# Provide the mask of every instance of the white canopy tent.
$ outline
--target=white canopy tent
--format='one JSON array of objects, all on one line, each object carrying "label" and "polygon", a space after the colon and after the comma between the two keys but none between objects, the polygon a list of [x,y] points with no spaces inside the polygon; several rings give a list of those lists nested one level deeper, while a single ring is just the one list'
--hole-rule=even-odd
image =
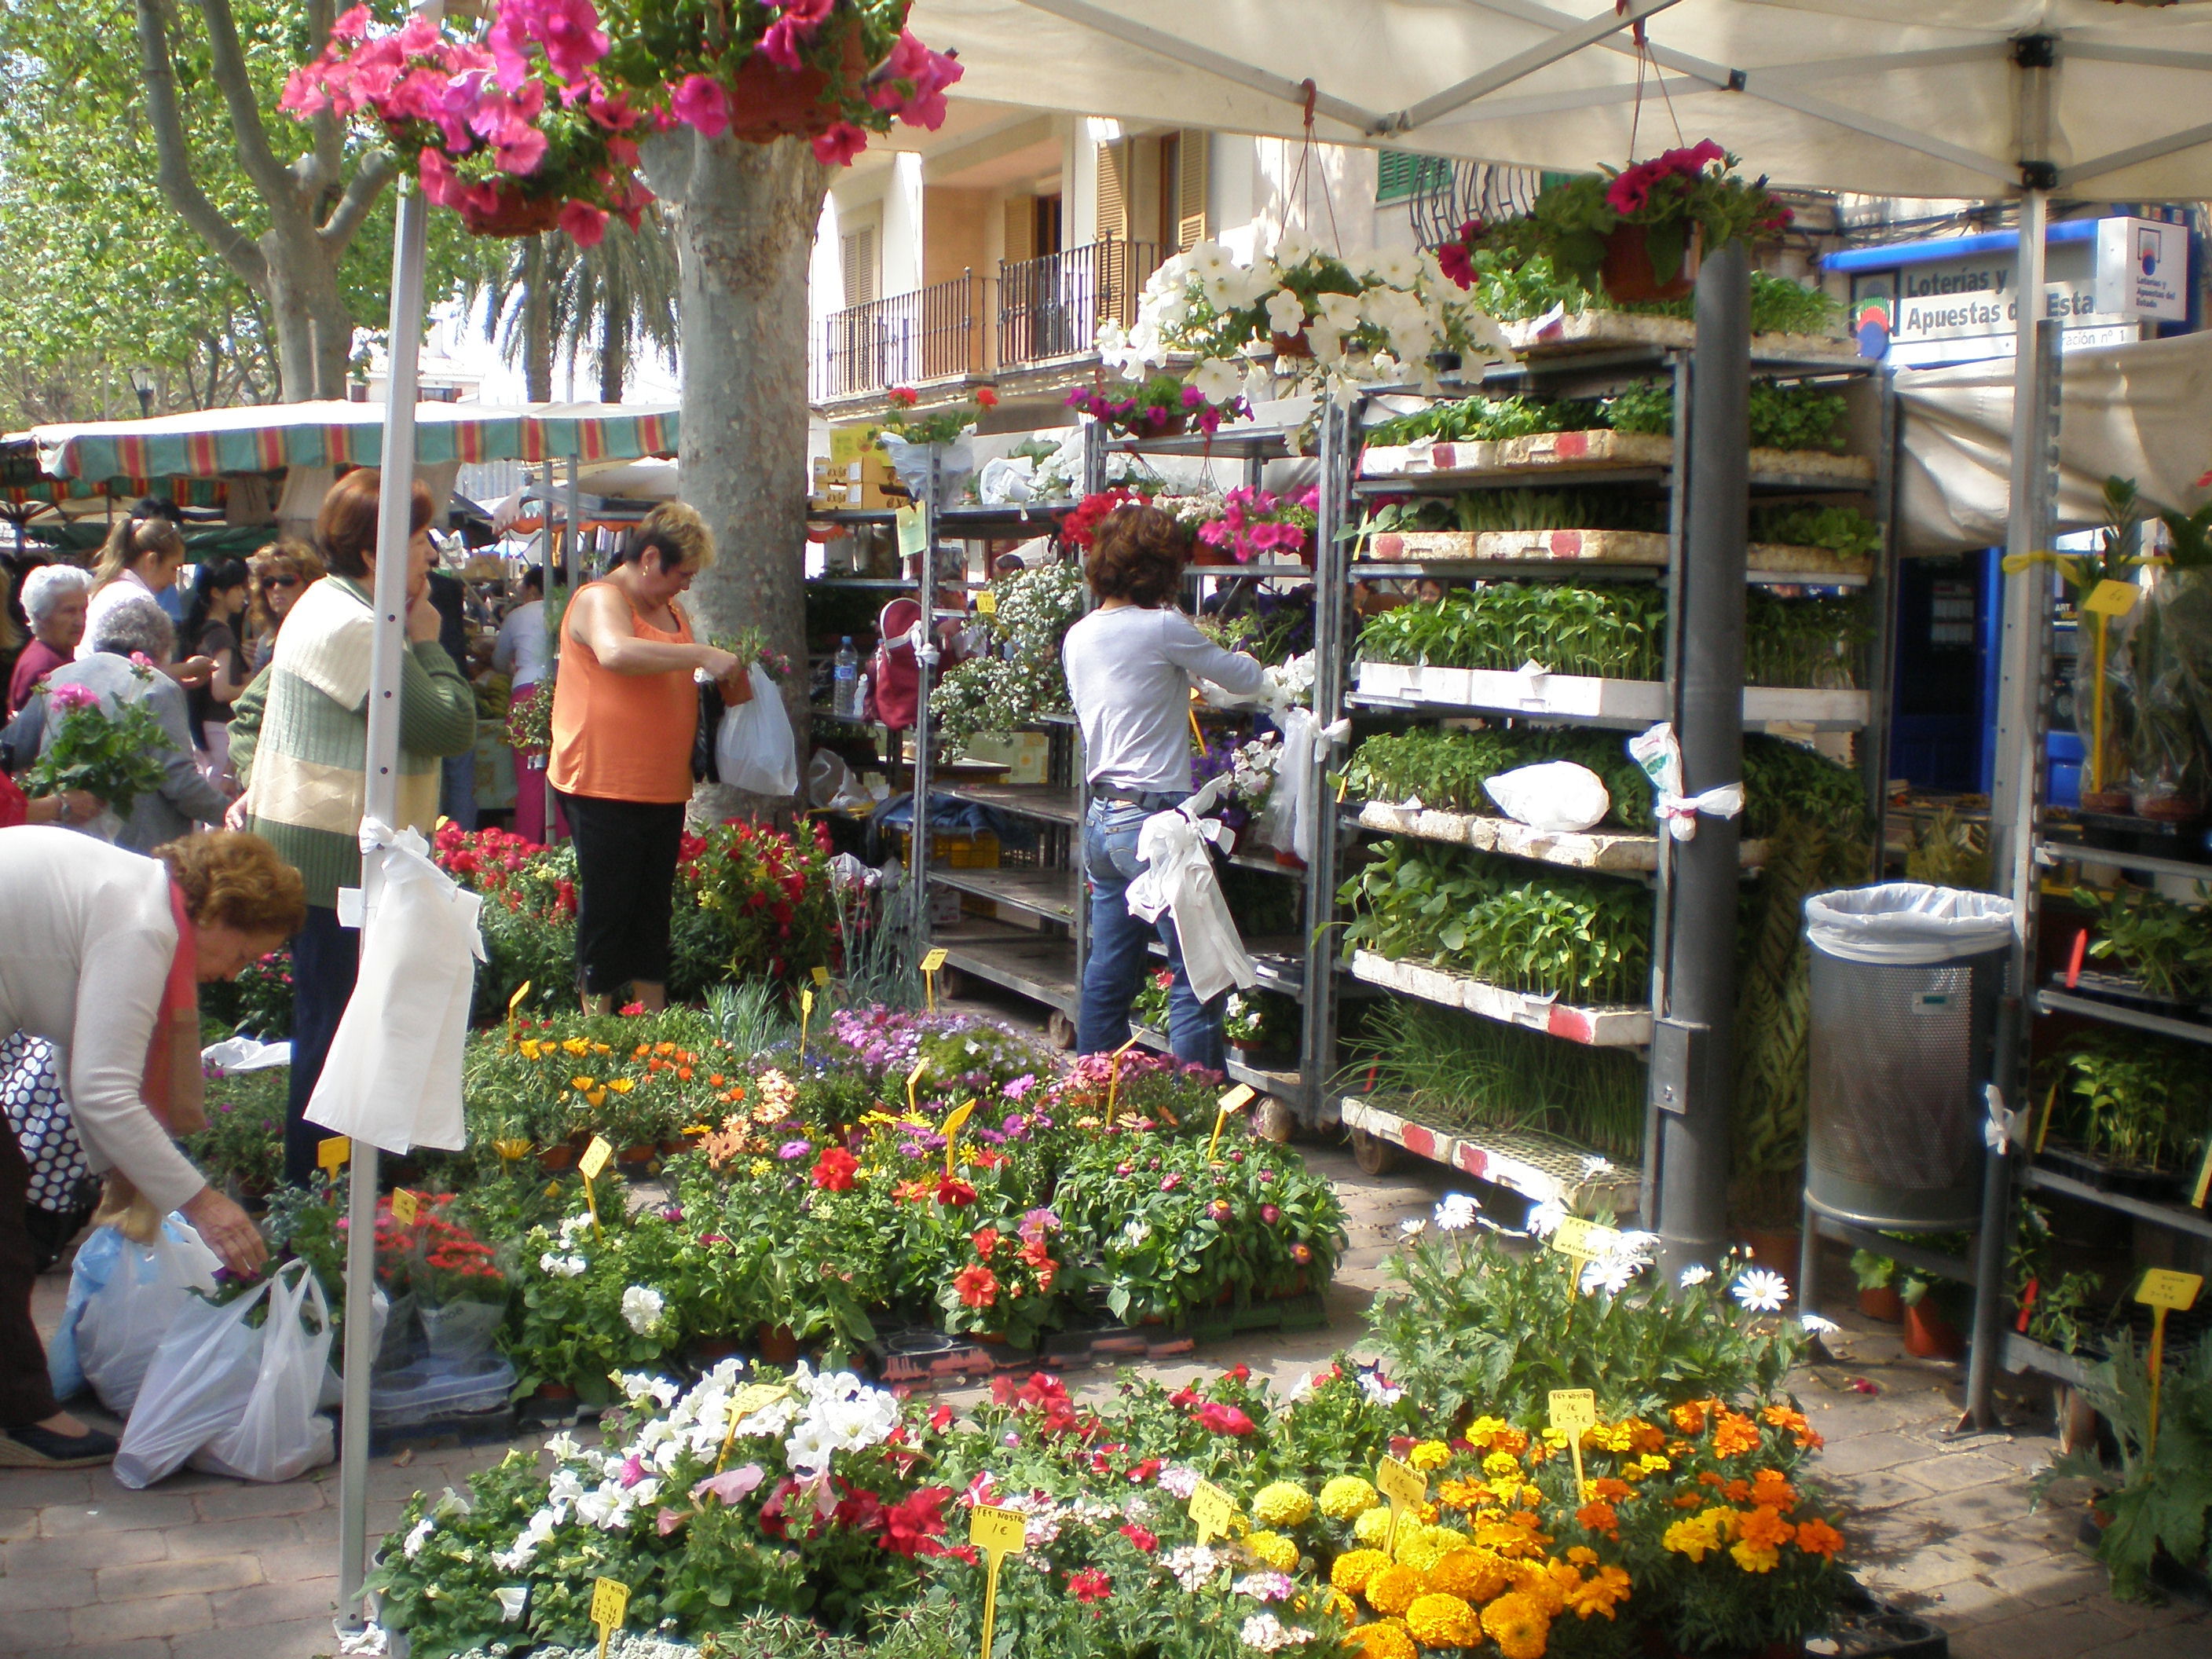
[{"label": "white canopy tent", "polygon": [[[2095,0],[1577,0],[1576,9],[1505,0],[917,0],[910,27],[935,47],[957,49],[966,70],[960,95],[1010,106],[1341,143],[1579,171],[1685,139],[1713,138],[1781,184],[1896,195],[2021,198],[2019,292],[2040,292],[2048,195],[2106,200],[2212,198],[2212,124],[2201,121],[2212,78],[2212,5],[2196,0],[2159,9]],[[2034,721],[2045,590],[2015,579],[2008,595],[2001,746],[2010,757],[1995,801],[1998,867],[2027,882],[2034,772],[2026,759]],[[2015,551],[2034,549],[2048,515],[2037,422],[2049,400],[2036,319],[2023,310],[2011,455],[2011,539]],[[380,636],[370,736],[370,813],[389,817],[396,720],[378,718],[398,680],[404,518],[388,512],[380,531]],[[368,1346],[364,1327],[349,1326],[341,1565],[343,1605],[354,1613],[365,1554]],[[413,386],[421,336],[423,203],[404,193],[395,248],[391,363],[393,388]],[[395,396],[387,421],[393,463],[413,455],[414,405]],[[371,1277],[370,1229],[358,1225],[349,1260],[349,1289],[366,1304]],[[376,1202],[374,1154],[356,1161],[351,1199],[357,1222]]]}]

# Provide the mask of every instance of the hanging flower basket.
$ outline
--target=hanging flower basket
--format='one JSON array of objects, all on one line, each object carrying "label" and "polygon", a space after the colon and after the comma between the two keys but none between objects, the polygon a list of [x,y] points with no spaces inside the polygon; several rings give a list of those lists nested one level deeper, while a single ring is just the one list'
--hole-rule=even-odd
[{"label": "hanging flower basket", "polygon": [[1628,304],[1675,301],[1692,293],[1701,253],[1699,236],[1693,231],[1686,246],[1680,267],[1671,281],[1658,281],[1648,243],[1647,226],[1623,221],[1607,235],[1599,277],[1607,295],[1618,303]]},{"label": "hanging flower basket", "polygon": [[496,206],[488,210],[471,201],[458,209],[464,226],[474,234],[494,237],[517,238],[538,234],[558,228],[564,203],[557,197],[529,197],[501,188]]},{"label": "hanging flower basket", "polygon": [[797,70],[784,69],[757,50],[733,76],[729,90],[731,136],[747,142],[769,143],[783,137],[814,137],[825,134],[842,118],[842,108],[866,74],[868,67],[857,18],[844,31],[836,94],[830,97],[831,73],[804,62]]},{"label": "hanging flower basket", "polygon": [[1276,356],[1310,361],[1315,356],[1308,329],[1303,328],[1293,333],[1276,331],[1271,335],[1271,342]]}]

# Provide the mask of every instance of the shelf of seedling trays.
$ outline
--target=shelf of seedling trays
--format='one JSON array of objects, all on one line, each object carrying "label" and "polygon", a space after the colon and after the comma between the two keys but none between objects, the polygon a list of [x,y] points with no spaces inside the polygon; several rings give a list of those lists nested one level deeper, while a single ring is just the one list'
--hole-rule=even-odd
[{"label": "shelf of seedling trays", "polygon": [[[1431,440],[1364,448],[1350,485],[1355,501],[1373,497],[1601,487],[1658,498],[1674,491],[1680,458],[1676,438],[1603,428],[1467,442]],[[1547,528],[1498,530],[1385,530],[1361,538],[1346,571],[1352,579],[1644,582],[1663,579],[1675,556],[1675,535],[1654,529]],[[1671,684],[1553,673],[1534,661],[1510,673],[1359,661],[1346,702],[1356,711],[1440,720],[1468,715],[1532,717],[1578,726],[1635,731],[1671,717]],[[1632,1212],[1639,1204],[1640,1175],[1553,1138],[1499,1129],[1446,1129],[1420,1122],[1402,1103],[1354,1096],[1340,1102],[1341,1120],[1361,1137],[1401,1148],[1530,1197],[1588,1212]],[[1524,392],[1541,397],[1601,395],[1639,376],[1670,374],[1694,331],[1681,321],[1594,313],[1522,325],[1522,362],[1471,378],[1448,396]],[[1578,1005],[1356,949],[1344,965],[1352,978],[1386,990],[1589,1046],[1644,1048],[1652,1037],[1650,1006]],[[1547,832],[1504,818],[1370,800],[1343,809],[1353,827],[1604,875],[1649,879],[1660,867],[1662,847],[1656,836]],[[1752,489],[1759,495],[1865,494],[1879,481],[1875,462],[1862,456],[1753,449],[1748,459]],[[1874,579],[1871,556],[1760,541],[1747,549],[1747,579],[1753,585],[1858,589]],[[1745,687],[1746,726],[1785,722],[1826,730],[1856,730],[1869,724],[1875,699],[1869,690]],[[1753,343],[1753,375],[1803,378],[1862,374],[1847,341],[1763,336]],[[1765,846],[1747,841],[1741,854],[1747,868],[1764,863]]]}]

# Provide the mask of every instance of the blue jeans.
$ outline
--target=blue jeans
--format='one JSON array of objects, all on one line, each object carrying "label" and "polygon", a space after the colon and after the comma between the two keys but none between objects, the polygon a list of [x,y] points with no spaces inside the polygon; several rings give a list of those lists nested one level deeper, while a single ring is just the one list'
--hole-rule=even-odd
[{"label": "blue jeans", "polygon": [[[473,748],[459,755],[444,757],[441,763],[441,815],[451,819],[465,831],[475,832],[479,823],[475,792],[476,753]],[[537,839],[543,835],[542,825],[532,829],[518,826],[519,831]]]},{"label": "blue jeans", "polygon": [[1170,1038],[1176,1059],[1221,1072],[1225,1061],[1222,997],[1210,1007],[1195,998],[1189,985],[1172,919],[1164,913],[1156,927],[1131,914],[1125,899],[1127,885],[1141,871],[1135,851],[1142,823],[1158,808],[1097,798],[1091,804],[1084,833],[1084,865],[1091,896],[1089,948],[1079,1009],[1077,1053],[1111,1052],[1129,1040],[1128,1012],[1143,975],[1152,966],[1147,946],[1155,935],[1165,944],[1174,979],[1170,999]]}]

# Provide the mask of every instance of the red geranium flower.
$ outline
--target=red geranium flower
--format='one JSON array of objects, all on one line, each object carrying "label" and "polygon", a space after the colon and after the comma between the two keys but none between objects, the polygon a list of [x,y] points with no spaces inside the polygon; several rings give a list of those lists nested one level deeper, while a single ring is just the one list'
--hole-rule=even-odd
[{"label": "red geranium flower", "polygon": [[856,1158],[842,1148],[833,1146],[823,1150],[812,1172],[813,1184],[825,1191],[838,1192],[848,1190],[853,1186],[859,1164]]},{"label": "red geranium flower", "polygon": [[1087,1604],[1109,1599],[1112,1592],[1111,1580],[1104,1572],[1094,1568],[1088,1568],[1070,1573],[1068,1581],[1070,1592],[1080,1602]]},{"label": "red geranium flower", "polygon": [[1141,1552],[1150,1553],[1157,1550],[1158,1542],[1157,1535],[1146,1529],[1133,1522],[1119,1528],[1120,1533]]},{"label": "red geranium flower", "polygon": [[1239,1436],[1249,1435],[1255,1431],[1255,1426],[1252,1419],[1239,1408],[1215,1402],[1208,1401],[1200,1406],[1194,1414],[1200,1423],[1212,1432]]},{"label": "red geranium flower", "polygon": [[947,1529],[941,1509],[952,1494],[950,1487],[933,1486],[919,1489],[904,1500],[883,1510],[884,1534],[880,1542],[887,1552],[904,1556],[932,1556],[945,1553],[945,1547],[936,1540]]},{"label": "red geranium flower", "polygon": [[898,406],[910,408],[917,404],[919,400],[919,392],[912,387],[900,386],[890,389],[887,395],[890,401]]}]

